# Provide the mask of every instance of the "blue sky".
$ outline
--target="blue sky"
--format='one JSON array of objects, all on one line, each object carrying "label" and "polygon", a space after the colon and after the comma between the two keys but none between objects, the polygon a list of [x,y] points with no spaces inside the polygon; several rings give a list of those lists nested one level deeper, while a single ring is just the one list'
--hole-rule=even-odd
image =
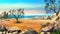
[{"label": "blue sky", "polygon": [[30,4],[40,4],[44,3],[44,0],[0,0],[0,4],[12,4],[19,3]]},{"label": "blue sky", "polygon": [[[45,5],[44,0],[0,0],[0,10],[11,9],[16,9],[20,8],[29,9],[36,9],[40,10],[45,11],[44,7]],[[53,12],[52,11],[52,13],[53,13]]]},{"label": "blue sky", "polygon": [[7,8],[5,9],[12,8],[35,8],[39,9],[44,7],[44,0],[0,0],[0,9],[4,9]]}]

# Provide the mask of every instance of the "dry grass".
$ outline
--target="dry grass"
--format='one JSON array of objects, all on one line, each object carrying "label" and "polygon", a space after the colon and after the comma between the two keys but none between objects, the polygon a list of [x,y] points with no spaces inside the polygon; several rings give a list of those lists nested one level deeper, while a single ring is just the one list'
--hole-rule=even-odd
[{"label": "dry grass", "polygon": [[39,29],[43,26],[40,24],[45,24],[49,22],[52,23],[52,21],[50,20],[38,20],[26,19],[18,20],[22,23],[14,23],[17,21],[14,19],[10,19],[10,21],[4,21],[6,20],[0,21],[1,22],[2,22],[4,26],[13,27],[13,26],[17,26],[20,30],[24,31],[26,29],[32,28],[38,32],[41,30]]}]

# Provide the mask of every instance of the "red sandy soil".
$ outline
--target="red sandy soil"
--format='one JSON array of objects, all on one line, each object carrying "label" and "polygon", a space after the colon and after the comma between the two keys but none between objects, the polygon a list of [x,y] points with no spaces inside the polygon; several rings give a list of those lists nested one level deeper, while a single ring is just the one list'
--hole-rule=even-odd
[{"label": "red sandy soil", "polygon": [[4,26],[6,26],[10,27],[17,26],[20,30],[24,31],[26,29],[32,28],[38,32],[39,32],[42,26],[40,23],[45,24],[49,22],[52,23],[52,21],[50,20],[38,20],[26,19],[18,20],[22,23],[14,23],[17,21],[14,19],[10,19],[10,21],[5,21],[4,19],[2,22],[0,19],[0,23],[1,21]]}]

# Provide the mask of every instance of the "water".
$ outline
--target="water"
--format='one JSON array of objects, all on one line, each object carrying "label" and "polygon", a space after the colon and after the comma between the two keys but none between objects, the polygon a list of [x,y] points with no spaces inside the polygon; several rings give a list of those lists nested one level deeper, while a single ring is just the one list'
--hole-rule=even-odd
[{"label": "water", "polygon": [[[53,14],[40,14],[36,15],[26,15],[22,16],[22,15],[18,17],[18,16],[15,17],[22,18],[35,18],[37,16],[42,17],[47,16],[51,16]],[[14,15],[9,15],[9,18],[14,18]]]}]

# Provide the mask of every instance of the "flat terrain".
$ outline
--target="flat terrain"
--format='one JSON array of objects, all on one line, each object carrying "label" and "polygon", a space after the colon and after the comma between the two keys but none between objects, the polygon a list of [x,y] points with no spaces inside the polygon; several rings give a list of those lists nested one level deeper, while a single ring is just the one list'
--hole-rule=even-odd
[{"label": "flat terrain", "polygon": [[38,32],[39,32],[42,26],[41,24],[43,24],[43,25],[49,22],[49,23],[53,23],[53,21],[49,20],[42,20],[36,19],[38,20],[30,19],[20,19],[18,20],[22,23],[16,23],[16,20],[14,19],[10,19],[9,21],[5,20],[0,20],[0,24],[1,22],[3,25],[11,28],[12,27],[16,27],[17,28],[18,26],[19,30],[25,31],[24,30],[31,28],[32,28]]}]

